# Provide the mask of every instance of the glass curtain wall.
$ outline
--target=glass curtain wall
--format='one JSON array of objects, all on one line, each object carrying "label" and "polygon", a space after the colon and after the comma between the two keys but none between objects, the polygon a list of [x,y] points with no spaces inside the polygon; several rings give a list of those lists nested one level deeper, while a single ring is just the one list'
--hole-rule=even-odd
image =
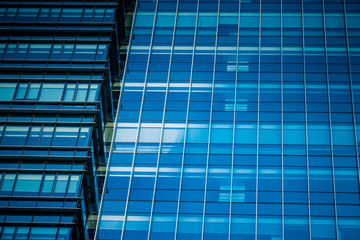
[{"label": "glass curtain wall", "polygon": [[138,0],[113,141],[97,230],[97,239],[207,239],[312,239],[316,240],[329,239],[347,240],[360,238],[359,165],[358,153],[360,110],[360,44],[360,2],[348,0],[288,0],[278,1],[192,0],[156,1]]}]

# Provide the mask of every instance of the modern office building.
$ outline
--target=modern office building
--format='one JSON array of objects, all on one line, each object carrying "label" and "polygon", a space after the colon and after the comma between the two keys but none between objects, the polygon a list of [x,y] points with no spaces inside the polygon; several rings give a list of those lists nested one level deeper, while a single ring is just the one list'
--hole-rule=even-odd
[{"label": "modern office building", "polygon": [[355,0],[177,0],[138,0],[116,122],[116,131],[113,140],[96,235],[96,239],[153,240],[177,239],[222,240],[227,239],[266,240],[271,239],[360,240],[359,164],[360,94],[360,2]]},{"label": "modern office building", "polygon": [[70,1],[17,1],[0,1],[0,169],[0,239],[93,239],[106,167],[108,140],[116,110],[113,106],[112,95],[117,99],[119,82],[122,72],[121,68],[124,60],[121,54],[121,43],[126,40],[125,10],[131,7],[131,1],[84,1],[80,0]]}]

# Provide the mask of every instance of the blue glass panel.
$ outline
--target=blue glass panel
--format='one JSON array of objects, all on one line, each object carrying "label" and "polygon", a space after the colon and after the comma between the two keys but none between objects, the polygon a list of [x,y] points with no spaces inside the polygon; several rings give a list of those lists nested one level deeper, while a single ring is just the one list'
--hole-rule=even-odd
[{"label": "blue glass panel", "polygon": [[0,83],[0,100],[12,100],[14,95],[17,84],[15,83]]},{"label": "blue glass panel", "polygon": [[38,239],[55,239],[56,237],[57,232],[57,228],[55,227],[32,227],[30,232],[29,239],[33,240]]},{"label": "blue glass panel", "polygon": [[40,188],[40,186],[42,178],[42,174],[18,174],[14,190],[14,194],[19,195],[37,195]]},{"label": "blue glass panel", "polygon": [[64,84],[53,84],[44,83],[42,86],[39,98],[39,100],[46,101],[60,101],[62,98],[62,94],[64,90]]}]

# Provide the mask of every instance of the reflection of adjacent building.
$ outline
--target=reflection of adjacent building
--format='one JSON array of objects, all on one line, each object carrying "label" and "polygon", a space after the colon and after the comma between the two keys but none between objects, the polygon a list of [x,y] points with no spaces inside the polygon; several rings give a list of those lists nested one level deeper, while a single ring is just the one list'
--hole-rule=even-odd
[{"label": "reflection of adjacent building", "polygon": [[120,99],[122,107],[118,111],[114,140],[97,229],[98,239],[307,239],[360,239],[359,163],[358,158],[359,53],[360,3],[353,1],[222,1],[198,0],[178,1],[156,1],[138,0]]},{"label": "reflection of adjacent building", "polygon": [[[51,1],[34,2],[28,1],[2,1],[0,5],[0,80],[0,137],[0,239],[92,239],[94,234],[106,165],[106,145],[103,140],[104,132],[104,125],[111,126],[114,118],[113,113],[112,86],[117,84],[124,56],[118,55],[118,45],[126,40],[128,28],[125,24],[125,10],[130,6],[129,2],[108,1],[104,2],[74,1],[69,2]],[[112,132],[106,129],[106,136]]]}]

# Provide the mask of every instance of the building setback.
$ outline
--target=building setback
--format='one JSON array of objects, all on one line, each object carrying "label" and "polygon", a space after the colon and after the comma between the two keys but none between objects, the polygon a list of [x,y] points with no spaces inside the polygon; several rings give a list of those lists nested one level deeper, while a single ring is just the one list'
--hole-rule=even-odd
[{"label": "building setback", "polygon": [[153,239],[219,240],[228,239],[286,239],[343,240],[360,239],[359,168],[358,150],[360,115],[360,2],[355,0],[288,0],[278,1],[194,0],[166,1],[138,0],[116,122],[116,129],[111,150],[96,235],[96,239]]},{"label": "building setback", "polygon": [[118,47],[125,35],[125,11],[130,1],[119,2],[115,0],[101,1],[0,1],[0,172],[0,239],[94,239],[95,228],[107,161],[106,152],[107,143],[103,139],[104,129],[111,134],[107,126],[112,126],[114,111],[112,96],[112,85],[116,88],[121,71],[122,58],[119,54]]}]

